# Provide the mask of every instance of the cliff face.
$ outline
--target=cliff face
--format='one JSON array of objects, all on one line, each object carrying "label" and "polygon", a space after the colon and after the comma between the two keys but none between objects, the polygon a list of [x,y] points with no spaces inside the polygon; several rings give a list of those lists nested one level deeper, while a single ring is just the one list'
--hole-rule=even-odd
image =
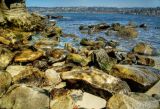
[{"label": "cliff face", "polygon": [[27,11],[26,7],[25,0],[0,0],[0,25],[3,26],[1,25],[5,26],[3,25],[10,27],[17,27],[27,31],[38,30],[43,28],[44,24],[44,18],[40,16],[35,14],[31,14]]}]

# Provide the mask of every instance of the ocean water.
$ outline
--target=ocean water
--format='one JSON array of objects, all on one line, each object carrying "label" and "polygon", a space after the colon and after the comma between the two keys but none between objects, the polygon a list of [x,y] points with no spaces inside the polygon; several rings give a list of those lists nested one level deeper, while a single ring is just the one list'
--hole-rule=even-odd
[{"label": "ocean water", "polygon": [[[65,17],[62,19],[58,19],[56,24],[62,28],[64,33],[69,33],[74,34],[81,38],[90,38],[103,37],[107,40],[109,41],[112,40],[118,41],[120,44],[121,45],[117,47],[125,51],[129,51],[139,42],[143,42],[148,43],[154,46],[155,48],[160,49],[160,17],[147,16],[137,15],[132,15],[114,14],[106,14],[88,13],[60,13],[58,14],[53,14],[56,15],[62,15]],[[79,30],[79,26],[82,25],[88,25],[102,23],[112,24],[113,23],[120,23],[124,25],[131,21],[135,23],[135,24],[139,25],[143,23],[146,23],[148,27],[147,29],[137,28],[139,34],[137,38],[132,39],[128,39],[116,36],[107,36],[103,33],[105,32],[97,33],[92,35],[82,34]],[[80,43],[77,41],[75,41],[69,38],[62,38],[61,41],[61,46],[63,46],[63,44],[67,42],[71,42],[73,45],[77,45]]]}]

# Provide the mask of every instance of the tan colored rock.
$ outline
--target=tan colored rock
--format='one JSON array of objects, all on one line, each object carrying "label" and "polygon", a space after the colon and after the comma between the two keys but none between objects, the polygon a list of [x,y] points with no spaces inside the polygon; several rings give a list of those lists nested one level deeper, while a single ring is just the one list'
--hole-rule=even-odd
[{"label": "tan colored rock", "polygon": [[37,51],[35,52],[31,50],[28,49],[26,50],[21,51],[21,53],[15,57],[14,61],[17,62],[28,62],[33,61],[39,59],[42,55],[43,57],[43,52],[41,51]]},{"label": "tan colored rock", "polygon": [[0,70],[2,70],[6,68],[12,60],[14,56],[14,53],[13,53],[9,50],[6,48],[0,47]]},{"label": "tan colored rock", "polygon": [[124,65],[122,65],[118,64],[120,65],[115,65],[112,70],[113,71],[109,73],[112,75],[123,79],[131,80],[142,85],[142,86],[147,88],[148,87],[152,86],[153,84],[159,80],[159,78],[157,74],[151,70],[138,66]]},{"label": "tan colored rock", "polygon": [[153,95],[157,95],[155,94],[160,95],[160,81],[158,81],[155,85],[146,92],[146,94],[152,96]]},{"label": "tan colored rock", "polygon": [[100,70],[96,69],[80,70],[81,69],[77,70],[78,69],[66,72],[62,72],[61,75],[61,76],[63,80],[67,80],[82,81],[88,83],[94,87],[95,88],[103,90],[107,92],[109,92],[113,94],[116,93],[122,93],[129,92],[130,90],[130,89],[127,83],[117,78],[107,74]]},{"label": "tan colored rock", "polygon": [[160,106],[159,101],[145,94],[141,93],[128,93],[127,95],[123,94],[117,94],[111,97],[108,102],[107,104],[107,108],[105,109],[160,109]]},{"label": "tan colored rock", "polygon": [[75,109],[77,108],[76,104],[75,104],[77,100],[81,99],[83,93],[81,92],[83,91],[77,90],[72,90],[58,89],[58,90],[56,89],[54,90],[52,90],[51,95],[52,98],[50,104],[50,108],[53,109]]},{"label": "tan colored rock", "polygon": [[133,52],[140,54],[147,55],[157,55],[157,50],[150,45],[142,42],[140,43],[139,43],[133,48]]},{"label": "tan colored rock", "polygon": [[0,100],[0,108],[3,109],[49,109],[49,96],[47,92],[45,92],[47,91],[39,88],[31,87],[30,87],[23,84],[24,85],[14,85],[11,87],[9,89],[5,95],[6,96],[3,96]]},{"label": "tan colored rock", "polygon": [[7,91],[10,86],[12,81],[12,77],[11,76],[8,72],[4,71],[0,71],[0,97]]},{"label": "tan colored rock", "polygon": [[70,53],[67,57],[67,61],[77,63],[81,65],[82,66],[86,66],[90,63],[88,62],[91,62],[91,58],[90,60],[88,56],[88,58],[84,56],[82,56],[78,54],[76,54]]}]

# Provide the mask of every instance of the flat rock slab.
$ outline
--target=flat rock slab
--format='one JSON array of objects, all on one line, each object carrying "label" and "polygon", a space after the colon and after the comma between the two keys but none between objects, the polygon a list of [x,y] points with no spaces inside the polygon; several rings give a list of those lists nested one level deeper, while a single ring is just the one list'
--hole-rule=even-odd
[{"label": "flat rock slab", "polygon": [[157,94],[160,95],[160,81],[158,82],[150,89],[146,92],[146,94],[152,96],[153,94]]},{"label": "flat rock slab", "polygon": [[86,70],[75,70],[66,72],[62,72],[61,75],[62,79],[65,80],[72,80],[83,81],[90,84],[91,85],[95,88],[101,89],[108,92],[113,93],[111,94],[118,93],[122,93],[129,92],[130,90],[130,89],[127,83],[118,78],[112,76],[100,70],[96,69],[90,69]]}]

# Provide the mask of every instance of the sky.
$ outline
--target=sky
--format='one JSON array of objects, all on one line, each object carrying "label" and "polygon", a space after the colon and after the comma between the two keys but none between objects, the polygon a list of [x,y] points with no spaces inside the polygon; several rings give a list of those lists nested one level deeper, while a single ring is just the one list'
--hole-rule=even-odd
[{"label": "sky", "polygon": [[80,6],[87,6],[94,7],[92,6],[108,7],[157,7],[159,6],[160,8],[160,0],[26,0],[27,4],[27,6],[31,6],[44,7],[71,7],[75,6],[73,7]]}]

